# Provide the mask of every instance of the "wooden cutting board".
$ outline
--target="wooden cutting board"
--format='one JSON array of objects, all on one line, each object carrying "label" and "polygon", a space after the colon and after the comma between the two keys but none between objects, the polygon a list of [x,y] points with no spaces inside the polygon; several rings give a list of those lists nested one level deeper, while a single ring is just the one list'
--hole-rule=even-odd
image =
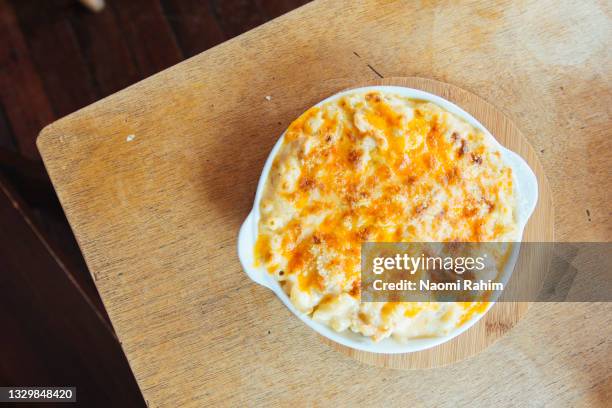
[{"label": "wooden cutting board", "polygon": [[[357,81],[353,87],[373,85],[398,85],[423,90],[442,97],[458,105],[481,122],[502,145],[522,156],[534,172],[538,180],[539,197],[537,206],[524,231],[523,240],[530,242],[552,242],[554,238],[554,210],[550,186],[535,152],[517,127],[497,108],[483,99],[454,85],[429,79],[412,77],[396,77],[369,81]],[[502,302],[496,304],[478,323],[461,335],[439,346],[419,352],[402,354],[388,355],[365,352],[349,348],[322,337],[323,341],[334,348],[359,361],[383,367],[402,369],[430,368],[451,364],[482,351],[514,327],[530,307],[528,302]],[[517,262],[516,268],[531,271],[541,269],[542,264],[547,265],[549,260],[527,255],[523,251]]]},{"label": "wooden cutting board", "polygon": [[534,304],[519,324],[497,342],[471,358],[440,368],[415,371],[392,370],[361,364],[324,344],[268,291],[246,280],[235,255],[235,239],[239,226],[250,210],[258,177],[272,145],[292,119],[325,96],[381,76],[415,76],[433,78],[459,86],[491,102],[508,115],[536,149],[553,191],[556,211],[555,234],[561,240],[610,241],[609,197],[611,164],[609,58],[609,6],[593,0],[577,4],[542,0],[446,2],[340,1],[316,1],[104,99],[47,127],[37,141],[44,161],[138,383],[150,407],[275,404],[301,406],[305,401],[331,405],[416,406],[493,405],[605,405],[609,400],[609,339],[611,335],[610,304]]}]

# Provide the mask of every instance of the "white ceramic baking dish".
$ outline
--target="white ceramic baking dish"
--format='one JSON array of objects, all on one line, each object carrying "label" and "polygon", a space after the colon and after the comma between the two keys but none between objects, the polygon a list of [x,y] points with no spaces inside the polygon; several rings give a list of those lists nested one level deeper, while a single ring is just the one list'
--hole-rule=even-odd
[{"label": "white ceramic baking dish", "polygon": [[[240,261],[246,273],[253,281],[272,290],[291,311],[307,325],[322,335],[345,346],[364,351],[389,354],[413,352],[430,348],[445,342],[461,334],[475,324],[485,313],[477,314],[457,329],[442,337],[415,339],[400,343],[390,338],[377,342],[349,330],[339,333],[324,324],[314,321],[307,315],[297,310],[274,277],[263,268],[254,266],[254,247],[258,231],[260,201],[272,162],[283,142],[285,133],[283,133],[273,148],[264,166],[258,185],[253,208],[241,227],[238,239],[238,253]],[[432,102],[463,119],[483,132],[501,152],[503,161],[513,169],[518,198],[517,214],[519,229],[519,237],[522,237],[524,228],[536,205],[538,197],[538,189],[537,180],[533,172],[524,160],[517,154],[503,147],[482,124],[469,114],[454,104],[438,96],[416,89],[394,86],[369,86],[340,92],[320,102],[316,106],[332,101],[347,94],[374,91],[388,92],[415,99]],[[519,246],[516,244],[503,275],[508,277],[513,269],[518,256]]]}]

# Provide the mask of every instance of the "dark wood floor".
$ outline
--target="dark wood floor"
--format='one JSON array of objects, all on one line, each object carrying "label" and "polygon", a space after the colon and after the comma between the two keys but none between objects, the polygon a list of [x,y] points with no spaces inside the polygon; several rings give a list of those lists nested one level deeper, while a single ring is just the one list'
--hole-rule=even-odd
[{"label": "dark wood floor", "polygon": [[55,120],[146,77],[304,4],[306,0],[106,0],[107,6],[101,13],[91,13],[74,0],[0,0],[0,326],[0,386],[25,385],[76,385],[79,405],[90,407],[136,407],[145,405],[70,229],[42,164],[35,144],[36,136],[43,127]]}]

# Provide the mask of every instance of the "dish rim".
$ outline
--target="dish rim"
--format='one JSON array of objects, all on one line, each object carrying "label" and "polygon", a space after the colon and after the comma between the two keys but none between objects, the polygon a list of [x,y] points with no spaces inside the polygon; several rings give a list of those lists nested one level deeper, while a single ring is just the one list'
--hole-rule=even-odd
[{"label": "dish rim", "polygon": [[[288,309],[308,326],[324,337],[350,348],[369,352],[385,354],[397,354],[421,351],[447,342],[463,333],[476,324],[491,308],[495,302],[490,302],[485,311],[475,315],[462,325],[444,336],[408,340],[404,343],[388,338],[376,343],[369,338],[351,331],[337,332],[326,325],[315,321],[308,315],[297,310],[283,290],[277,280],[262,267],[255,268],[253,252],[258,232],[259,206],[272,163],[283,143],[286,132],[285,130],[274,145],[265,162],[257,187],[253,207],[240,228],[237,246],[239,258],[245,273],[255,282],[271,290],[278,296]],[[512,168],[513,176],[517,191],[517,222],[518,226],[517,243],[521,242],[525,227],[536,206],[538,198],[538,183],[535,174],[523,158],[505,147],[474,117],[455,104],[437,95],[414,88],[389,85],[376,85],[346,89],[334,94],[312,106],[317,107],[346,95],[374,91],[394,93],[404,97],[431,102],[464,120],[469,124],[483,132],[496,148],[501,152],[504,163]],[[513,251],[504,274],[511,272],[518,257],[520,245],[514,245]]]}]

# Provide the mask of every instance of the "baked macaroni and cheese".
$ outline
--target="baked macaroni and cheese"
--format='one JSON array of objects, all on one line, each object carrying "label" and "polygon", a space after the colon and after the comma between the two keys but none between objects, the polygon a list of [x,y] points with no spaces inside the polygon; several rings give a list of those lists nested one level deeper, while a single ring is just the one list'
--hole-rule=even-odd
[{"label": "baked macaroni and cheese", "polygon": [[260,218],[255,252],[256,262],[275,276],[298,310],[338,331],[350,330],[376,340],[391,336],[400,341],[412,338],[444,335],[486,308],[487,303],[475,302],[451,303],[411,302],[360,303],[360,251],[362,242],[382,242],[513,241],[517,234],[516,209],[512,170],[502,161],[501,154],[484,133],[435,104],[384,92],[355,92],[310,109],[292,123],[286,132],[283,143],[273,162],[260,203]]}]

